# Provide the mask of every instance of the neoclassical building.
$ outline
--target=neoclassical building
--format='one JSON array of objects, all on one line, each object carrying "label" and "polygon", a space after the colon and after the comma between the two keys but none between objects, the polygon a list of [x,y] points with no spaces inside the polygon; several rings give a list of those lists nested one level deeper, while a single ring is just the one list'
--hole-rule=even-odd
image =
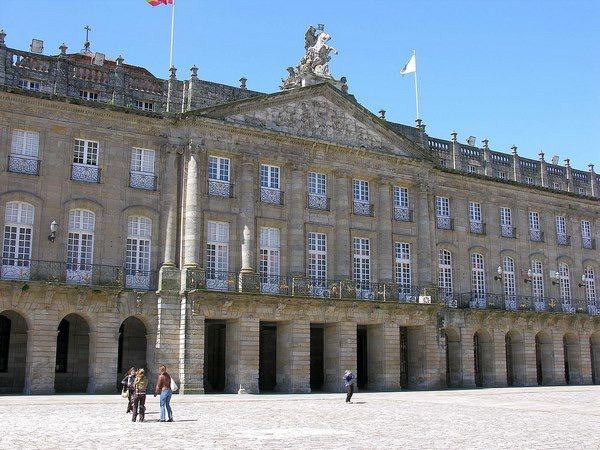
[{"label": "neoclassical building", "polygon": [[0,273],[0,393],[114,392],[123,372],[130,366],[147,367],[153,376],[159,363],[165,363],[184,393],[220,392],[284,392],[339,391],[344,369],[356,370],[360,388],[369,390],[436,389],[451,387],[522,386],[600,383],[600,320],[597,299],[600,256],[595,242],[600,228],[600,179],[591,164],[586,172],[552,162],[522,158],[514,147],[507,153],[460,143],[454,132],[449,141],[428,136],[421,120],[414,127],[393,123],[368,111],[349,94],[346,79],[332,79],[327,67],[328,51],[324,31],[311,29],[305,55],[276,94],[248,91],[244,77],[239,88],[200,80],[195,66],[186,81],[177,79],[174,67],[168,80],[158,79],[145,69],[88,50],[71,54],[63,44],[55,57],[43,54],[37,41],[28,52],[7,47],[0,31],[0,204],[3,246]]}]

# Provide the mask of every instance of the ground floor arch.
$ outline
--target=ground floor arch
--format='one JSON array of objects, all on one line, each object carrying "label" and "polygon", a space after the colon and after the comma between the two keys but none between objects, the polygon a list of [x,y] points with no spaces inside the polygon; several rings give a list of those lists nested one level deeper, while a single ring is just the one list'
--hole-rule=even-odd
[{"label": "ground floor arch", "polygon": [[564,364],[564,377],[566,384],[574,385],[581,384],[581,367],[580,348],[579,341],[576,335],[572,333],[566,333],[563,338]]},{"label": "ground floor arch", "polygon": [[120,382],[126,371],[131,367],[148,369],[147,358],[147,329],[143,322],[138,318],[131,316],[123,321],[119,328],[118,356],[117,373],[117,381],[119,389],[120,387]]},{"label": "ground floor arch", "polygon": [[538,385],[549,385],[553,383],[554,379],[553,373],[554,371],[554,355],[552,338],[548,333],[541,331],[536,334],[535,339],[536,372],[536,380]]},{"label": "ground floor arch", "polygon": [[453,388],[462,386],[462,354],[460,338],[460,333],[458,330],[451,328],[444,329],[445,345],[445,374],[446,386]]},{"label": "ground floor arch", "polygon": [[506,366],[507,382],[507,386],[523,386],[527,384],[526,365],[525,349],[523,335],[516,331],[512,330],[505,335]]},{"label": "ground floor arch", "polygon": [[494,385],[494,362],[493,341],[490,333],[485,330],[479,330],[473,334],[474,364],[474,371],[475,385],[478,387],[486,387]]},{"label": "ground floor arch", "polygon": [[25,386],[27,343],[27,333],[28,329],[26,319],[15,311],[8,310],[0,313],[0,394],[13,393],[19,393],[23,392]]},{"label": "ground floor arch", "polygon": [[72,313],[63,318],[59,323],[57,328],[56,349],[55,379],[54,386],[56,392],[86,392],[89,380],[89,357],[90,329],[88,323],[84,318],[77,314]]}]

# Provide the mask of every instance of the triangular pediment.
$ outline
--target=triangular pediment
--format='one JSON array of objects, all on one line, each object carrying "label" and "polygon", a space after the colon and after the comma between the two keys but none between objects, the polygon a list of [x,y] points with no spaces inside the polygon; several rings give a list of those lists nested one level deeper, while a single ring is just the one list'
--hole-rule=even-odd
[{"label": "triangular pediment", "polygon": [[195,112],[195,114],[249,127],[283,133],[294,136],[328,142],[339,145],[378,151],[416,158],[428,158],[423,149],[401,134],[385,121],[375,116],[350,97],[327,83],[274,94],[253,97],[245,100],[220,105]]}]

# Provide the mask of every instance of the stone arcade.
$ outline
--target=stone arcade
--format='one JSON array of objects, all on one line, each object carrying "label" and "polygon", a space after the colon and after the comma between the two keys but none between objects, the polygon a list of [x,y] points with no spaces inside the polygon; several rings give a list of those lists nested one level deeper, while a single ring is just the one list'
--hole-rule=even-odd
[{"label": "stone arcade", "polygon": [[599,178],[591,164],[587,172],[554,163],[520,157],[515,146],[509,154],[459,143],[455,132],[449,141],[428,136],[421,121],[414,127],[392,123],[367,111],[349,94],[346,79],[335,80],[329,73],[330,36],[312,26],[306,33],[306,53],[297,67],[290,67],[280,93],[264,94],[247,90],[245,77],[238,88],[200,80],[194,66],[187,81],[177,80],[174,67],[168,80],[155,79],[147,70],[88,51],[70,54],[63,44],[57,57],[8,48],[0,31],[0,209],[4,226],[0,290],[0,392],[48,393],[72,391],[115,392],[122,373],[131,365],[149,367],[152,377],[159,363],[165,363],[185,393],[278,391],[283,392],[340,391],[343,369],[357,370],[360,388],[375,390],[600,383],[600,321],[598,317],[596,276],[600,269],[596,238],[600,229]]}]

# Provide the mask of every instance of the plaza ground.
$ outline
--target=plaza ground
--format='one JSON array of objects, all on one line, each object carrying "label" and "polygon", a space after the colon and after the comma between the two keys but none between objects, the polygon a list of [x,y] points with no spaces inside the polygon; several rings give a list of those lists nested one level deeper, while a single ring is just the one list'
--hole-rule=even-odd
[{"label": "plaza ground", "polygon": [[127,448],[155,447],[170,448],[396,448],[529,448],[549,449],[600,448],[599,423],[600,417],[600,386],[549,387],[382,393],[357,392],[353,404],[345,404],[343,394],[273,395],[221,395],[173,396],[174,423],[158,423],[158,398],[148,397],[146,423],[132,423],[125,411],[125,401],[119,395],[2,396],[0,448]]}]

